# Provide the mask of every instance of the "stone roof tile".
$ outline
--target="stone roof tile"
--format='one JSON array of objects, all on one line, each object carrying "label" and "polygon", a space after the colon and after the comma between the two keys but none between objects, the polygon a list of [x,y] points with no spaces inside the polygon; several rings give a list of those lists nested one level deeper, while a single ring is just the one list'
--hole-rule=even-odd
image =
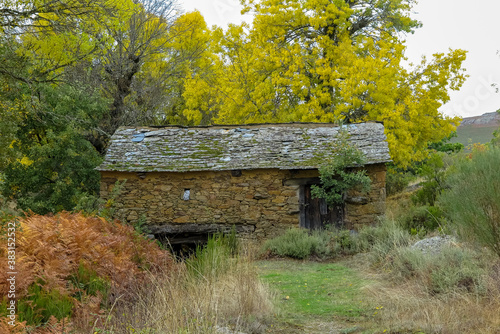
[{"label": "stone roof tile", "polygon": [[[289,124],[273,124],[199,127],[121,127],[113,135],[104,161],[97,169],[101,171],[117,171],[140,172],[165,171],[172,172],[275,168],[282,169],[317,169],[324,160],[335,156],[329,149],[336,138],[340,127],[331,124],[313,123],[291,123]],[[390,161],[389,151],[382,123],[360,123],[342,126],[350,133],[349,141],[360,149],[366,156],[367,164],[381,163]]]}]

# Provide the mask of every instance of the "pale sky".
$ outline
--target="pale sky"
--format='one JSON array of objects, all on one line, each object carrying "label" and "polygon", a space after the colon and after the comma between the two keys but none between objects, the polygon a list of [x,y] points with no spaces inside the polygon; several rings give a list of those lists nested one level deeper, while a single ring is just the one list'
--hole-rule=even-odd
[{"label": "pale sky", "polygon": [[[500,11],[500,0],[477,0],[473,2],[469,0],[419,0],[419,4],[414,7],[412,17],[417,19],[423,23],[423,27],[419,29],[413,34],[406,37],[407,50],[406,55],[411,62],[419,62],[422,55],[430,57],[437,52],[447,52],[449,48],[456,49],[460,48],[468,51],[467,59],[463,65],[467,70],[467,74],[470,76],[459,92],[451,92],[451,100],[439,110],[446,115],[455,115],[463,117],[473,116],[495,111],[500,108],[500,93],[496,93],[491,84],[497,83],[500,90],[500,56],[496,54],[500,47],[500,22],[498,18]],[[248,15],[244,17],[240,15],[241,7],[238,0],[178,0],[185,11],[199,10],[209,26],[214,25],[225,27],[229,23],[239,23],[243,20],[251,22],[252,18]]]}]

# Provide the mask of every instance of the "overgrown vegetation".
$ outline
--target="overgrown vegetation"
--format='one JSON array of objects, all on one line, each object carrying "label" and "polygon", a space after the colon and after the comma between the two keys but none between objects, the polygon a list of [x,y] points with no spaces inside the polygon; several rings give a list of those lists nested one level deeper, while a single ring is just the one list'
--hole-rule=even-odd
[{"label": "overgrown vegetation", "polygon": [[320,185],[311,185],[311,193],[314,198],[321,198],[325,200],[328,206],[332,208],[343,203],[348,190],[355,188],[360,188],[364,193],[370,190],[371,180],[366,174],[366,170],[352,170],[357,166],[362,166],[365,160],[363,152],[349,142],[349,134],[347,130],[340,128],[337,137],[329,149],[334,153],[334,158],[328,159],[320,165],[319,169]]},{"label": "overgrown vegetation", "polygon": [[108,198],[106,201],[96,195],[92,194],[81,194],[74,208],[74,211],[81,212],[88,215],[96,215],[108,219],[113,219],[115,211],[115,200],[120,196],[123,189],[127,181],[125,178],[123,181],[117,180],[109,194]]},{"label": "overgrown vegetation", "polygon": [[[498,264],[492,254],[483,248],[476,248],[472,245],[454,242],[424,251],[411,246],[419,239],[393,220],[384,220],[379,225],[361,229],[358,234],[341,233],[344,254],[347,249],[354,255],[334,264],[330,262],[275,260],[262,262],[260,266],[263,276],[279,294],[278,304],[281,311],[276,317],[278,331],[322,333],[327,328],[336,328],[355,333],[372,332],[378,333],[389,332],[413,333],[421,331],[432,333],[476,332],[495,333],[499,321],[495,315],[500,309],[500,291],[498,283]],[[485,318],[478,316],[484,307]],[[360,277],[371,277],[363,282]]]},{"label": "overgrown vegetation", "polygon": [[[199,247],[194,255],[183,263],[175,261],[167,251],[160,249],[156,243],[146,239],[129,226],[99,218],[63,212],[55,216],[32,215],[19,220],[17,232],[16,263],[16,294],[17,310],[16,327],[7,324],[8,283],[6,270],[1,273],[0,332],[39,333],[81,332],[104,333],[127,333],[131,332],[148,333],[217,333],[219,328],[248,329],[256,333],[264,332],[267,315],[272,307],[269,293],[258,277],[254,266],[239,248],[235,229],[226,236],[221,234],[211,237],[205,247]],[[0,238],[0,267],[7,268],[7,237]]]},{"label": "overgrown vegetation", "polygon": [[[30,332],[42,325],[56,326],[63,325],[67,328],[86,326],[90,323],[99,322],[104,319],[101,310],[110,307],[119,299],[131,300],[130,290],[132,286],[144,283],[148,277],[147,273],[154,273],[161,269],[166,272],[173,270],[174,262],[170,255],[162,250],[153,242],[147,240],[139,235],[130,227],[114,222],[109,222],[102,218],[91,217],[63,212],[54,216],[31,215],[19,220],[16,235],[16,298],[18,305],[17,327]],[[0,272],[0,290],[2,297],[1,304],[5,306],[8,288],[7,271]],[[0,241],[0,267],[7,268],[7,238],[3,235]],[[5,324],[6,306],[0,310],[4,328],[11,328]],[[53,315],[57,321],[51,320]]]},{"label": "overgrown vegetation", "polygon": [[447,180],[450,189],[443,193],[439,200],[449,218],[461,237],[467,240],[473,240],[489,248],[500,257],[500,174],[498,170],[500,163],[500,149],[495,147],[488,150],[476,152],[470,158],[462,159],[455,165],[455,172],[451,174]]},{"label": "overgrown vegetation", "polygon": [[[176,263],[163,251],[141,237],[137,230],[101,219],[64,213],[57,216],[30,216],[20,220],[20,237],[24,238],[19,247],[19,271],[23,273],[17,282],[21,292],[18,306],[22,316],[17,328],[34,332],[82,330],[100,333],[123,332],[162,333],[166,332],[213,333],[231,329],[250,333],[277,332],[324,332],[324,326],[336,326],[347,332],[440,332],[444,333],[473,332],[494,333],[500,324],[497,316],[500,309],[500,269],[493,236],[497,198],[499,150],[482,147],[469,154],[463,154],[455,161],[446,156],[430,159],[426,166],[420,166],[423,187],[415,191],[391,197],[388,216],[376,224],[353,231],[330,229],[312,232],[301,229],[289,229],[281,236],[266,242],[264,249],[267,256],[292,257],[303,261],[271,260],[259,264],[262,277],[271,286],[270,290],[261,282],[254,263],[240,250],[234,229],[229,236],[214,236],[183,263]],[[457,239],[449,238],[447,243],[423,251],[413,246],[416,241],[427,236],[439,236],[444,233],[456,235]],[[168,265],[164,268],[156,262],[162,256]],[[473,215],[466,216],[472,209],[479,210]],[[345,262],[332,264],[332,259]]]},{"label": "overgrown vegetation", "polygon": [[[449,99],[449,90],[458,90],[464,81],[464,50],[452,50],[447,54],[436,54],[411,69],[404,67],[404,34],[414,31],[420,24],[411,18],[413,0],[292,1],[242,1],[246,11],[255,11],[253,24],[210,29],[199,12],[177,14],[175,1],[82,1],[78,0],[30,1],[5,1],[0,22],[0,268],[7,268],[5,231],[9,221],[16,223],[16,296],[19,317],[15,330],[5,324],[7,271],[0,272],[0,330],[36,333],[215,333],[233,330],[255,333],[271,331],[267,314],[284,312],[293,325],[298,314],[357,321],[368,326],[368,331],[402,333],[497,333],[500,326],[500,172],[500,150],[483,145],[471,145],[472,154],[459,155],[463,145],[448,143],[459,119],[444,117],[437,108]],[[331,230],[311,232],[293,228],[265,245],[268,255],[316,260],[349,258],[345,264],[284,262],[263,270],[264,279],[278,289],[278,302],[274,306],[250,259],[239,252],[234,229],[230,237],[216,236],[184,263],[176,263],[169,254],[140,235],[146,218],[141,217],[133,228],[103,219],[113,217],[114,203],[122,185],[117,183],[106,204],[98,198],[99,182],[98,165],[114,130],[123,125],[196,125],[299,121],[332,122],[384,121],[391,156],[395,164],[387,176],[387,194],[398,196],[399,213],[356,231]],[[325,163],[320,170],[322,185],[313,188],[313,194],[333,206],[343,201],[347,190],[359,186],[367,190],[369,179],[354,167],[364,162],[358,151],[339,140],[337,159]],[[425,252],[411,247],[418,238],[455,233],[458,238],[436,251]],[[417,178],[420,188],[410,193],[398,194]],[[479,131],[483,142],[489,141],[483,129],[465,128],[458,131]],[[365,331],[358,324],[344,328],[345,332]],[[500,133],[495,131],[490,146],[498,146]],[[366,288],[365,276],[380,284]],[[66,213],[61,210],[83,211],[86,215]],[[358,304],[360,295],[373,300]]]},{"label": "overgrown vegetation", "polygon": [[175,0],[122,1],[42,0],[10,0],[3,3],[4,14],[1,18],[0,47],[0,171],[6,177],[0,190],[7,198],[16,200],[21,209],[41,214],[74,209],[83,197],[96,196],[99,188],[97,167],[114,132],[120,126],[236,124],[302,122],[354,123],[368,121],[384,121],[392,160],[400,166],[409,167],[412,162],[426,159],[429,141],[438,141],[450,135],[458,123],[458,118],[445,117],[437,108],[449,99],[449,90],[458,90],[465,80],[463,65],[466,52],[462,50],[437,53],[412,68],[404,67],[404,40],[400,37],[418,28],[420,24],[411,17],[414,0],[369,0],[337,1],[333,3],[265,0],[260,4],[250,0],[242,1],[246,11],[254,11],[251,29],[245,24],[226,27],[208,27],[200,12],[180,13]]},{"label": "overgrown vegetation", "polygon": [[415,175],[403,169],[398,168],[391,164],[387,166],[386,183],[386,192],[387,196],[391,196],[404,191],[408,187],[410,182],[416,179]]},{"label": "overgrown vegetation", "polygon": [[261,283],[254,265],[246,255],[232,255],[234,243],[231,236],[216,235],[210,238],[206,246],[198,248],[195,254],[184,263],[179,263],[174,271],[165,271],[162,275],[151,277],[148,286],[137,286],[134,292],[136,297],[134,303],[119,303],[107,322],[103,327],[96,330],[97,333],[133,332],[142,333],[219,333],[222,329],[255,333],[264,333],[267,327],[267,321],[273,309],[270,294],[266,286]]},{"label": "overgrown vegetation", "polygon": [[307,230],[303,229],[294,228],[288,230],[282,235],[266,241],[263,247],[263,250],[280,257],[288,257],[300,259],[304,259],[314,255],[321,257],[324,257],[330,255],[330,250],[329,246],[330,240],[326,233],[322,233],[321,231],[315,231],[310,234]]},{"label": "overgrown vegetation", "polygon": [[383,220],[379,225],[373,226],[367,226],[358,231],[341,230],[336,228],[324,230],[317,230],[310,232],[304,229],[289,229],[282,235],[266,241],[263,247],[263,252],[271,256],[286,257],[301,259],[313,257],[317,257],[321,259],[332,258],[345,255],[351,255],[363,252],[371,252],[371,256],[377,259],[375,262],[384,258],[391,249],[395,248],[408,246],[414,238],[396,222],[389,220]]}]

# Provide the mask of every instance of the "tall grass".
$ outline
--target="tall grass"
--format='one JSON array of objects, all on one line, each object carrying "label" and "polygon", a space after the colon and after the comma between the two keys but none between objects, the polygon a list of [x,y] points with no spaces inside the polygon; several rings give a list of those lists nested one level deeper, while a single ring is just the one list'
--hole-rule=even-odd
[{"label": "tall grass", "polygon": [[498,294],[494,294],[485,298],[479,298],[475,295],[460,293],[430,296],[423,287],[411,282],[402,282],[398,285],[383,285],[373,286],[367,289],[373,297],[373,301],[382,307],[375,318],[380,333],[387,329],[387,333],[436,333],[445,334],[468,333],[497,334],[500,327],[500,299]]},{"label": "tall grass", "polygon": [[[404,220],[408,213],[408,207],[394,207],[387,215],[393,219],[387,219],[377,226],[364,228],[359,233],[357,242],[359,247],[367,250],[361,261],[357,261],[358,269],[376,279],[379,282],[367,288],[373,302],[379,305],[373,317],[375,332],[398,333],[499,333],[500,323],[500,263],[493,253],[487,249],[459,241],[442,247],[439,252],[425,252],[411,247],[418,237],[405,228]],[[399,197],[397,205],[405,204]],[[447,227],[450,232],[453,225]]]},{"label": "tall grass", "polygon": [[264,332],[266,319],[271,310],[271,297],[267,289],[258,278],[255,267],[246,256],[231,256],[231,249],[221,236],[210,239],[205,248],[197,250],[196,255],[183,263],[179,263],[176,270],[157,276],[151,275],[149,285],[136,287],[136,300],[131,303],[119,303],[111,315],[111,320],[101,328],[93,328],[99,333],[109,332],[162,333],[215,333],[222,327],[258,333]]},{"label": "tall grass", "polygon": [[465,159],[457,163],[454,171],[447,180],[449,189],[439,196],[439,201],[453,225],[464,239],[471,239],[491,249],[500,257],[500,175],[499,171],[500,161],[500,148],[492,148],[483,152],[475,152],[471,155],[471,159]]}]

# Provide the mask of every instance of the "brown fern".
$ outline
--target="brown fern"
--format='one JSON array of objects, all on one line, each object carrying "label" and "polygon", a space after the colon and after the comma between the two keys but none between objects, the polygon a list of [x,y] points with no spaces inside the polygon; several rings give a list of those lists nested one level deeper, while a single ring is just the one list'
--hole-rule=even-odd
[{"label": "brown fern", "polygon": [[[154,243],[140,236],[129,226],[125,226],[116,221],[112,223],[101,218],[63,212],[52,216],[30,215],[20,221],[20,228],[17,232],[16,249],[16,298],[21,299],[27,296],[29,286],[36,282],[43,282],[43,287],[49,290],[54,289],[67,296],[73,296],[78,289],[70,283],[70,278],[76,274],[80,265],[97,273],[99,277],[107,279],[111,284],[111,297],[129,298],[128,293],[130,287],[146,279],[145,268],[154,271],[160,268],[164,270],[173,267],[174,263],[169,253],[162,250]],[[102,296],[87,296],[80,301],[74,299],[74,317],[88,317],[92,314],[99,314]],[[6,240],[1,239],[0,244],[0,267],[7,268]],[[0,295],[6,296],[8,289],[6,271],[1,271],[0,276]],[[59,328],[57,323],[51,320],[50,328]]]}]

